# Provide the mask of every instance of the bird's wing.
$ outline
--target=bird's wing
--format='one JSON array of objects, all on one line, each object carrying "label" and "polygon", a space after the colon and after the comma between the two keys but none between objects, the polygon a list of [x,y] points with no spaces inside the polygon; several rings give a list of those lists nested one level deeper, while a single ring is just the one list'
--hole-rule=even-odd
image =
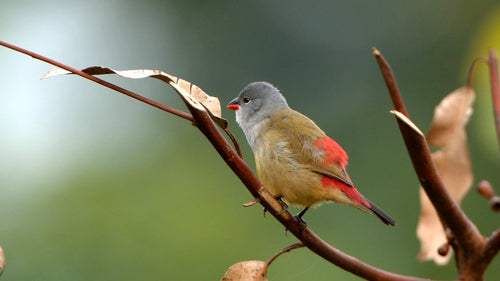
[{"label": "bird's wing", "polygon": [[303,153],[297,153],[294,157],[298,164],[302,165],[314,172],[328,177],[336,179],[350,186],[354,186],[344,168],[348,163],[348,158],[347,154],[337,142],[330,138],[310,119],[304,115],[292,110],[288,110],[280,118],[279,122],[275,122],[275,125],[286,127],[286,130],[278,130],[281,132],[288,132],[286,136],[282,136],[282,139],[289,139],[290,151],[303,151]]},{"label": "bird's wing", "polygon": [[354,186],[345,169],[348,163],[348,158],[347,154],[339,144],[332,139],[325,135],[317,139],[313,142],[313,149],[317,152],[313,154],[314,158],[313,161],[314,165],[312,168],[312,170],[325,176],[337,179],[350,186]]}]

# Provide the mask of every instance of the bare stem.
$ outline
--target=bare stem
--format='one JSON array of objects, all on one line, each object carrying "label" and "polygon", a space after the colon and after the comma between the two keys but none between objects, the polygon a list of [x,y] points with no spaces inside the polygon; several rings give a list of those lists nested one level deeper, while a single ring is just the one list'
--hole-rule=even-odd
[{"label": "bare stem", "polygon": [[485,244],[484,249],[483,257],[488,263],[497,255],[500,250],[500,229],[498,229],[487,239]]},{"label": "bare stem", "polygon": [[497,136],[500,145],[500,89],[499,82],[498,63],[498,59],[496,51],[492,48],[489,52],[489,57],[488,61],[490,77],[490,81],[492,100],[494,111],[494,120],[495,120]]},{"label": "bare stem", "polygon": [[479,62],[485,62],[489,61],[485,58],[481,57],[480,58],[476,58],[472,63],[469,69],[469,71],[466,84],[467,87],[472,88],[472,84],[474,79],[475,70]]},{"label": "bare stem", "polygon": [[241,149],[239,143],[232,132],[227,128],[224,129],[224,130],[229,137],[233,143],[235,149],[239,157],[241,157],[243,160],[243,155],[241,151]]},{"label": "bare stem", "polygon": [[[388,87],[389,92],[397,111],[403,114],[407,119],[407,121],[397,116],[397,121],[415,170],[420,182],[426,193],[436,210],[441,220],[452,232],[455,237],[460,241],[473,240],[479,239],[481,236],[476,228],[451,197],[447,191],[436,168],[431,156],[430,150],[424,135],[416,128],[408,117],[408,113],[399,111],[398,108],[402,109],[406,111],[406,107],[403,99],[397,87],[396,80],[391,71],[388,63],[379,51],[374,48],[373,53],[378,61],[383,75]],[[477,239],[469,239],[472,237]]]},{"label": "bare stem", "polygon": [[[444,227],[450,229],[453,239],[449,241],[455,250],[457,267],[460,280],[476,280],[482,276],[490,260],[485,263],[481,256],[484,243],[484,238],[473,223],[465,214],[458,204],[453,200],[445,187],[432,159],[429,147],[424,135],[410,120],[407,112],[395,112],[397,121],[415,171],[423,188],[435,209]],[[396,108],[406,109],[404,102],[398,90],[392,85],[396,85],[395,80],[387,62],[382,56],[378,50],[374,49],[374,54],[379,63],[385,80],[388,86],[391,97]],[[386,81],[394,81],[390,83]]]},{"label": "bare stem", "polygon": [[407,148],[412,163],[419,180],[426,193],[436,210],[442,222],[451,230],[452,234],[461,244],[467,246],[470,250],[477,247],[476,243],[483,238],[475,226],[466,216],[459,206],[451,197],[446,188],[432,159],[428,144],[424,136],[420,131],[416,131],[414,126],[396,115],[399,127]]},{"label": "bare stem", "polygon": [[19,47],[6,42],[0,40],[0,45],[11,49],[47,63],[58,67],[64,69],[89,80],[116,91],[133,98],[157,108],[173,114],[190,121],[193,121],[192,116],[182,111],[169,107],[157,102],[139,95],[127,90],[108,82],[74,68],[61,63],[41,55]]},{"label": "bare stem", "polygon": [[305,245],[301,243],[297,243],[292,245],[291,245],[281,250],[275,255],[268,260],[265,264],[264,267],[259,270],[254,279],[254,281],[258,281],[263,275],[267,274],[267,271],[269,267],[277,258],[283,254],[299,248],[305,247]]},{"label": "bare stem", "polygon": [[382,73],[385,82],[392,100],[395,109],[403,114],[409,118],[409,115],[405,104],[403,100],[400,92],[394,75],[389,64],[388,63],[377,48],[374,47],[372,52],[376,59],[378,63]]}]

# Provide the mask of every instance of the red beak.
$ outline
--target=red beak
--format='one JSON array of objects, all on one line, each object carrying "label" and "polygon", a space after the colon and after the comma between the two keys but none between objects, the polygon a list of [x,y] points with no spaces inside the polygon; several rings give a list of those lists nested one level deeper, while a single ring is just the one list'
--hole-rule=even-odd
[{"label": "red beak", "polygon": [[238,110],[240,106],[238,102],[238,99],[236,98],[232,100],[227,106],[228,109],[234,110]]}]

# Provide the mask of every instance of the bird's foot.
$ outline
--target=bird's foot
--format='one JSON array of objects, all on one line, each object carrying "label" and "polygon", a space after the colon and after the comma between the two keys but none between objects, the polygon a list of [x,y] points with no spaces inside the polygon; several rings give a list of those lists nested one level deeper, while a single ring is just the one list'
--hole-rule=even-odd
[{"label": "bird's foot", "polygon": [[303,216],[309,208],[310,207],[305,207],[305,208],[295,215],[295,217],[298,221],[300,225],[301,230],[302,230],[307,227],[307,225],[306,221],[302,218]]},{"label": "bird's foot", "polygon": [[[280,204],[282,208],[282,210],[276,215],[281,215],[287,211],[288,210],[288,206],[281,198],[281,196],[274,197]],[[264,206],[263,212],[264,218],[265,216],[268,211]]]},{"label": "bird's foot", "polygon": [[[307,227],[307,222],[302,218],[305,213],[309,208],[310,207],[306,207],[294,216],[297,220],[299,224],[300,233],[301,232]],[[288,231],[289,230],[285,228],[285,236],[287,236]]]},{"label": "bird's foot", "polygon": [[282,210],[277,214],[280,215],[282,214],[288,210],[288,205],[280,198],[282,197],[276,197],[276,199],[280,204],[282,208]]}]

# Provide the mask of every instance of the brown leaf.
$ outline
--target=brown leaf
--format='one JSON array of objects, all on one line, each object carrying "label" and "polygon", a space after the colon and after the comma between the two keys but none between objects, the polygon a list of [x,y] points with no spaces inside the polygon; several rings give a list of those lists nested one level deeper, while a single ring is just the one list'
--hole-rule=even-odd
[{"label": "brown leaf", "polygon": [[[453,199],[459,204],[465,194],[470,188],[472,184],[473,176],[465,129],[467,123],[472,112],[472,107],[475,97],[474,91],[469,87],[463,87],[454,91],[445,97],[435,109],[434,116],[430,130],[427,135],[427,140],[430,145],[435,146],[439,146],[440,150],[435,151],[432,155],[433,160],[444,184]],[[442,225],[434,208],[421,186],[420,189],[421,211],[417,229],[417,235],[421,244],[421,248],[418,257],[419,260],[431,260],[440,265],[444,265],[449,261],[452,252],[451,250],[444,256],[438,255],[438,250],[447,240]]]},{"label": "brown leaf", "polygon": [[257,279],[255,279],[257,274],[266,264],[265,262],[256,260],[250,261],[245,261],[237,263],[231,266],[224,275],[221,281],[252,281],[256,280],[261,281],[268,281],[267,275],[264,275]]},{"label": "brown leaf", "polygon": [[[227,128],[227,120],[223,119],[221,115],[221,106],[218,98],[207,94],[199,87],[187,81],[159,70],[141,69],[120,71],[98,66],[94,66],[83,69],[82,72],[92,75],[116,74],[125,78],[134,79],[141,79],[150,77],[158,79],[172,86],[185,102],[196,109],[204,111],[207,110],[215,122],[224,129]],[[60,75],[71,74],[71,72],[62,69],[56,68],[50,71],[41,78],[45,79]]]},{"label": "brown leaf", "polygon": [[5,268],[6,261],[4,253],[2,248],[0,245],[0,276],[1,276]]}]

